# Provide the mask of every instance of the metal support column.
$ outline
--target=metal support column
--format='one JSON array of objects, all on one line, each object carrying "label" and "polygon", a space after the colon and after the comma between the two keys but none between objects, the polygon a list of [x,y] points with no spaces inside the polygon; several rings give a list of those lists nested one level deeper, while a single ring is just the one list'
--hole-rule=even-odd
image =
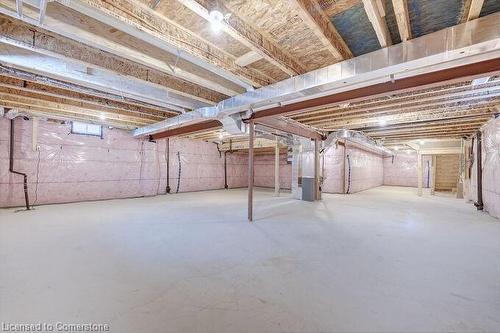
[{"label": "metal support column", "polygon": [[276,136],[275,149],[275,196],[279,196],[280,194],[280,151],[278,138]]},{"label": "metal support column", "polygon": [[422,189],[423,175],[422,160],[422,156],[419,151],[417,154],[418,161],[417,159],[417,163],[418,181],[418,190],[417,192],[418,196],[422,196],[423,191]]},{"label": "metal support column", "polygon": [[477,200],[478,201],[473,204],[476,206],[477,210],[483,210],[482,186],[482,134],[480,130],[478,130],[476,136],[476,169],[477,175],[476,173],[477,183]]},{"label": "metal support column", "polygon": [[253,222],[253,196],[254,174],[254,121],[251,119],[249,122],[249,144],[248,159],[249,163],[248,168],[248,218],[249,222]]},{"label": "metal support column", "polygon": [[321,141],[317,139],[315,141],[315,153],[314,151],[315,157],[315,185],[316,191],[315,200],[321,200],[320,178],[320,149]]},{"label": "metal support column", "polygon": [[432,155],[432,176],[431,193],[431,195],[435,195],[435,191],[436,175],[436,167],[437,159],[436,155]]}]

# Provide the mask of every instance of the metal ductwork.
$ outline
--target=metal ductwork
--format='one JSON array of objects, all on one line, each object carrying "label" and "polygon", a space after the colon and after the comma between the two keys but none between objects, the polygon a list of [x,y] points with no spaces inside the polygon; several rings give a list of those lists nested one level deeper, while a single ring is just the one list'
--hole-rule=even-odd
[{"label": "metal ductwork", "polygon": [[393,154],[393,152],[379,144],[374,140],[370,138],[361,132],[345,129],[343,129],[330,133],[324,143],[325,148],[324,152],[338,141],[341,140],[349,141],[373,152],[389,156]]},{"label": "metal ductwork", "polygon": [[134,136],[140,136],[154,134],[191,121],[203,122],[210,116],[220,120],[229,115],[250,110],[257,116],[261,111],[339,93],[372,86],[378,84],[395,82],[402,79],[490,60],[500,58],[500,12],[459,25],[442,30],[389,47],[385,48],[281,81],[277,83],[238,95],[219,102],[216,106],[197,109],[192,118],[188,119],[177,116],[159,123],[139,128],[134,132]]},{"label": "metal ductwork", "polygon": [[234,114],[236,115],[231,115],[223,118],[221,119],[220,120],[223,126],[223,129],[228,133],[232,135],[240,135],[248,132],[247,129],[247,124],[243,122],[242,118],[240,114]]}]

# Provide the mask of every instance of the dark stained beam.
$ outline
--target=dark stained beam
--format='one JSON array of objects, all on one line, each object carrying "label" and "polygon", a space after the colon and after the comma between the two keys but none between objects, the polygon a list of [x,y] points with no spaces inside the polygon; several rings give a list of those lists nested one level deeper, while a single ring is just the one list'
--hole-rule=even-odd
[{"label": "dark stained beam", "polygon": [[223,125],[217,120],[209,120],[207,121],[193,124],[185,126],[172,129],[151,135],[150,134],[150,139],[154,140],[159,139],[171,137],[178,136],[186,134],[193,133],[210,129],[220,128]]},{"label": "dark stained beam", "polygon": [[392,82],[386,82],[325,96],[271,108],[257,112],[252,117],[255,119],[272,116],[281,115],[320,106],[325,105],[355,100],[363,98],[380,96],[386,94],[430,86],[459,79],[464,80],[468,78],[480,75],[495,75],[500,73],[500,58],[496,58],[489,60],[450,68],[400,79],[395,80]]}]

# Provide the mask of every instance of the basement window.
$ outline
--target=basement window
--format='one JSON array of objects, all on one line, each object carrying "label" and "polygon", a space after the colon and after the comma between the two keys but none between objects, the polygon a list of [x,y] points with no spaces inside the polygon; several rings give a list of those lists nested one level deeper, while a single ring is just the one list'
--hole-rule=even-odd
[{"label": "basement window", "polygon": [[72,121],[71,126],[71,133],[74,134],[84,135],[95,136],[102,138],[103,136],[102,126],[100,125],[93,124],[87,123],[82,122]]}]

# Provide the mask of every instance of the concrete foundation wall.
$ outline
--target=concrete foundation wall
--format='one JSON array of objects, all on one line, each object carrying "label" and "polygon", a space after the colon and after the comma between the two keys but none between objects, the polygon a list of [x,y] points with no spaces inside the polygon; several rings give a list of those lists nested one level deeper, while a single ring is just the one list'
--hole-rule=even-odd
[{"label": "concrete foundation wall", "polygon": [[[127,131],[104,128],[103,138],[73,134],[70,133],[70,125],[40,121],[37,140],[38,150],[32,149],[32,120],[26,121],[20,118],[15,120],[15,144],[14,169],[28,174],[30,204],[41,204],[119,198],[147,196],[165,193],[166,187],[166,140],[160,140],[156,143],[135,139]],[[176,138],[170,140],[170,187],[174,193],[177,189],[179,170],[179,157],[181,162],[181,175],[179,185],[179,192],[224,188],[224,158],[220,156],[215,144]],[[23,177],[9,172],[9,144],[10,122],[7,118],[0,118],[0,207],[24,206]],[[247,159],[245,155],[234,154],[228,156],[228,186],[233,187],[247,186]]]}]

